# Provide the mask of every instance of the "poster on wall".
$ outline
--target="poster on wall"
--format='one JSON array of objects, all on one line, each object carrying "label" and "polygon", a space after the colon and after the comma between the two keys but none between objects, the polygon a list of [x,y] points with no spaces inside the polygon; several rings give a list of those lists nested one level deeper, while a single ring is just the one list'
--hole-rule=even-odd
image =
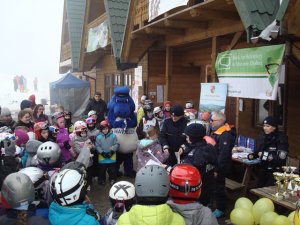
[{"label": "poster on wall", "polygon": [[228,96],[235,97],[275,100],[277,95],[277,91],[279,78],[280,65],[281,65],[285,49],[285,45],[276,45],[253,48],[249,48],[227,51],[219,53],[215,63],[215,67],[218,77],[220,83],[228,83]]},{"label": "poster on wall", "polygon": [[187,5],[187,4],[189,0],[171,0],[173,1],[167,0],[149,0],[149,8],[148,6],[149,11],[148,13],[149,17],[149,21],[153,20],[153,19],[162,14],[174,8],[181,6]]},{"label": "poster on wall", "polygon": [[108,45],[109,39],[109,31],[108,20],[105,20],[104,22],[97,26],[89,29],[88,36],[87,52],[92,52],[98,49],[99,48],[103,48]]},{"label": "poster on wall", "polygon": [[199,104],[199,112],[205,112],[222,111],[224,114],[226,101],[227,93],[227,84],[221,83],[201,83],[200,103]]},{"label": "poster on wall", "polygon": [[139,87],[142,86],[142,66],[137,66],[139,67],[135,68],[134,73],[134,83],[132,89],[132,96],[131,96],[134,101],[136,107],[135,108],[136,112],[138,108],[138,106],[139,100],[138,102],[139,94]]}]

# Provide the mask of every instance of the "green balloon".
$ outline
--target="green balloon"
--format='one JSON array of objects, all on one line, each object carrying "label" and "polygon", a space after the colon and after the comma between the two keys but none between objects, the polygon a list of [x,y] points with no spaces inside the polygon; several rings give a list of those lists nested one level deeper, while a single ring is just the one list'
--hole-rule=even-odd
[{"label": "green balloon", "polygon": [[278,214],[274,212],[268,212],[264,214],[261,217],[260,221],[260,225],[271,225],[274,220],[278,217]]},{"label": "green balloon", "polygon": [[295,211],[293,211],[288,215],[288,220],[289,218],[290,222],[294,222],[294,219]]},{"label": "green balloon", "polygon": [[233,208],[241,208],[252,211],[253,205],[252,201],[247,198],[243,197],[240,198],[236,200],[238,201],[235,202],[235,207]]},{"label": "green balloon", "polygon": [[233,209],[230,214],[230,219],[233,224],[238,225],[253,225],[254,223],[254,219],[251,213],[245,209],[241,208],[235,208],[237,209]]},{"label": "green balloon", "polygon": [[271,225],[291,225],[291,223],[289,219],[285,216],[281,215],[279,215],[279,216],[275,218],[275,219]]},{"label": "green balloon", "polygon": [[254,218],[255,224],[259,224],[260,223],[260,219],[262,215],[268,212],[274,212],[274,204],[270,199],[266,198],[262,198],[258,200],[257,200],[253,206],[252,210],[252,214]]}]

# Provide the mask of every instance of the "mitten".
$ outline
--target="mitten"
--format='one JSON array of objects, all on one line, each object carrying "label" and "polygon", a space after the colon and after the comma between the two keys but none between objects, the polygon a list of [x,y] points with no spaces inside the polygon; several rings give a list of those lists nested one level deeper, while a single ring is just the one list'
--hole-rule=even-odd
[{"label": "mitten", "polygon": [[15,156],[16,149],[15,144],[15,140],[3,140],[4,147],[5,151],[5,156]]},{"label": "mitten", "polygon": [[68,151],[71,147],[69,143],[69,141],[65,141],[64,144],[64,148],[68,149]]}]

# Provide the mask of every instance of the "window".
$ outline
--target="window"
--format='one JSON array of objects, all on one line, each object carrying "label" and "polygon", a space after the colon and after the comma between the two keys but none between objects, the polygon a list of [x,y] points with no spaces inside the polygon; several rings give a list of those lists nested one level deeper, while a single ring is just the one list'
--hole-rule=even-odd
[{"label": "window", "polygon": [[114,90],[115,87],[122,86],[128,86],[130,89],[130,94],[131,92],[131,87],[132,83],[131,77],[131,73],[117,73],[115,74],[105,74],[105,101],[108,102],[111,98],[113,94]]}]

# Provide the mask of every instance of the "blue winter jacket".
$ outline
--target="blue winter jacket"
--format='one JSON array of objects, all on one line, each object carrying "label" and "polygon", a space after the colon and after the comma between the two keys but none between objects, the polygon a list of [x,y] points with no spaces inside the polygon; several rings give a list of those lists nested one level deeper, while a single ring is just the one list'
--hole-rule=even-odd
[{"label": "blue winter jacket", "polygon": [[54,202],[52,202],[49,209],[49,220],[52,225],[60,225],[64,224],[73,225],[100,225],[100,222],[96,220],[96,218],[92,216],[87,214],[87,209],[90,207],[86,204],[83,204],[71,206],[61,206],[58,204]]}]

